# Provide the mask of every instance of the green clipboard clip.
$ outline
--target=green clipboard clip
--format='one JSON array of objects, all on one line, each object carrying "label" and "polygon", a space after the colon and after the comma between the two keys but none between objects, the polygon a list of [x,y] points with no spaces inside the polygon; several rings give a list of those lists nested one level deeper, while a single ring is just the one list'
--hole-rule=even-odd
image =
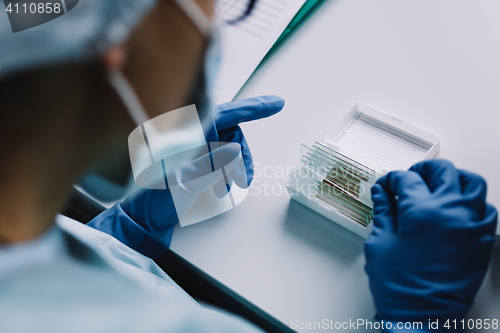
[{"label": "green clipboard clip", "polygon": [[301,8],[296,14],[272,47],[269,52],[273,51],[281,41],[285,39],[299,24],[316,5],[323,0],[307,0]]}]

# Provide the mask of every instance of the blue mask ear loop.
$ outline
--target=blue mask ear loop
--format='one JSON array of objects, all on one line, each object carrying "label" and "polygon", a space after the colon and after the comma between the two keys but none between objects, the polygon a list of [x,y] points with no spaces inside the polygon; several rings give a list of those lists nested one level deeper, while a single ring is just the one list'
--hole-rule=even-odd
[{"label": "blue mask ear loop", "polygon": [[[118,70],[113,70],[108,73],[108,79],[111,84],[119,95],[126,107],[128,112],[135,122],[136,126],[140,126],[150,120],[145,110],[131,85],[122,73]],[[173,0],[193,23],[206,39],[211,40],[213,35],[214,27],[213,23],[206,15],[197,3],[193,0]]]},{"label": "blue mask ear loop", "polygon": [[122,73],[118,70],[112,70],[107,74],[109,82],[119,96],[127,110],[127,111],[132,118],[136,126],[140,126],[150,120],[147,114],[139,100],[134,90],[128,81]]},{"label": "blue mask ear loop", "polygon": [[[211,36],[211,43],[207,52],[205,63],[205,75],[206,85],[209,85],[214,82],[220,65],[220,37],[218,33],[218,30],[214,29]],[[210,142],[219,142],[219,137],[216,126],[216,122],[217,112],[216,107],[213,103],[213,96],[210,92],[205,95],[206,104],[209,108],[206,121],[203,125],[205,133],[209,153],[212,165],[212,172],[215,172],[215,167],[213,161],[211,152],[212,148]],[[212,89],[212,87],[206,87],[205,90]]]},{"label": "blue mask ear loop", "polygon": [[[197,3],[193,0],[173,0],[189,18],[205,38],[213,42],[216,37],[214,37],[215,31],[215,27],[212,21],[207,16]],[[213,171],[215,170],[211,152],[211,147],[210,142],[218,142],[218,134],[215,125],[215,120],[213,116],[213,110],[209,110],[210,114],[205,116],[210,117],[208,127],[204,126],[204,130]],[[205,64],[205,68],[212,67],[210,61],[213,57],[213,50],[209,49],[208,52],[208,58]],[[211,96],[205,96],[207,105],[211,105]],[[205,78],[205,84],[208,84],[212,81]],[[217,68],[219,64],[219,59],[215,59],[216,64]],[[205,89],[211,89],[211,87],[205,87]],[[211,75],[214,73],[208,73]]]}]

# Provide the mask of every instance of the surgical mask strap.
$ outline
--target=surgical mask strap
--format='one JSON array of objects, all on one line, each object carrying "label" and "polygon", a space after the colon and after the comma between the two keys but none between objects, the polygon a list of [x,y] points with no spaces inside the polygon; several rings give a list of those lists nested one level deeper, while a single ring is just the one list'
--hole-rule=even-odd
[{"label": "surgical mask strap", "polygon": [[210,20],[195,0],[173,0],[184,12],[191,20],[195,24],[198,29],[204,36],[208,38],[212,35],[213,25],[212,21]]},{"label": "surgical mask strap", "polygon": [[[150,120],[145,110],[131,85],[121,72],[118,70],[113,70],[108,73],[108,79],[112,86],[113,86],[126,107],[128,112],[138,127]],[[180,7],[196,26],[204,36],[210,38],[212,35],[214,27],[213,24],[200,7],[194,0],[174,0],[176,4]]]},{"label": "surgical mask strap", "polygon": [[150,120],[147,114],[139,100],[134,90],[128,81],[124,76],[123,73],[118,70],[111,70],[107,75],[110,83],[118,94],[125,106],[128,112],[137,126],[140,126]]}]

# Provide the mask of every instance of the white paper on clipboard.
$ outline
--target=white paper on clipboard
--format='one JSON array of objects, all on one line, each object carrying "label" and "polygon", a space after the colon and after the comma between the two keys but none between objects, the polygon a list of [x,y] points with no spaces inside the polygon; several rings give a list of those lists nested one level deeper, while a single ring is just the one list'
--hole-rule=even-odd
[{"label": "white paper on clipboard", "polygon": [[[250,16],[244,20],[233,25],[221,23],[221,57],[221,66],[214,87],[214,95],[215,103],[218,104],[231,101],[243,86],[255,70],[306,0],[259,0]],[[218,0],[216,13],[218,20],[223,21],[232,15],[228,11],[241,9],[241,5],[245,7],[248,2],[244,0]]]}]

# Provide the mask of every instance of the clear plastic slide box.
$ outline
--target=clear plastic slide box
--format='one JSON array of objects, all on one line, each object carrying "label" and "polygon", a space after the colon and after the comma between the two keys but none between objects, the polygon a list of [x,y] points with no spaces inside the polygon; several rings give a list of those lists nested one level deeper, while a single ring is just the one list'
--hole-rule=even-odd
[{"label": "clear plastic slide box", "polygon": [[437,154],[440,148],[440,137],[402,121],[358,101],[354,106],[324,137],[324,142],[316,142],[311,146],[301,145],[301,168],[292,170],[290,174],[287,189],[292,198],[358,235],[366,239],[372,231],[373,204],[370,193],[370,189],[380,177],[394,170],[406,170],[419,161],[431,159]]}]

